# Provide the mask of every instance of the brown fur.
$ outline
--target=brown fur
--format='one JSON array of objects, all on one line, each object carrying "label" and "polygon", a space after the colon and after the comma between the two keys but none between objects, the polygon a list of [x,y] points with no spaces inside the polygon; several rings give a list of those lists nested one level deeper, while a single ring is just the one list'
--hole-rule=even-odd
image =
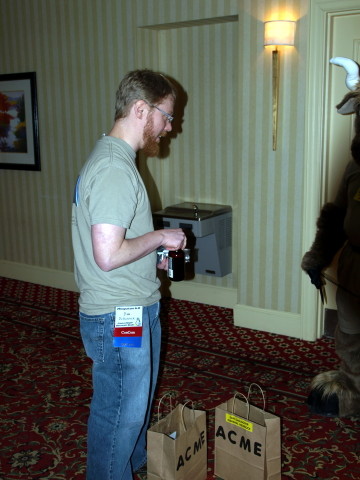
[{"label": "brown fur", "polygon": [[356,134],[352,141],[351,148],[351,152],[354,159],[356,163],[360,164],[360,107],[359,105],[354,125]]},{"label": "brown fur", "polygon": [[314,377],[311,384],[311,389],[321,392],[322,398],[328,397],[334,393],[339,398],[339,416],[344,417],[360,415],[360,393],[356,388],[352,379],[340,370],[332,370],[334,371],[323,372]]},{"label": "brown fur", "polygon": [[335,107],[339,110],[346,104],[350,103],[352,109],[355,114],[355,120],[354,125],[355,131],[355,135],[352,141],[351,148],[352,157],[356,163],[360,164],[360,83],[358,83],[355,90],[345,95],[344,99]]},{"label": "brown fur", "polygon": [[328,266],[337,252],[343,245],[346,239],[345,233],[343,229],[343,224],[346,212],[332,203],[327,203],[322,208],[317,223],[317,230],[315,238],[310,250],[306,252],[302,260],[301,267],[304,271],[313,270],[322,270]]},{"label": "brown fur", "polygon": [[356,384],[356,388],[360,391],[360,334],[349,334],[342,332],[337,326],[335,333],[335,343],[336,351],[341,361],[341,368],[347,375],[351,375],[355,376],[357,380]]},{"label": "brown fur", "polygon": [[341,360],[341,364],[339,370],[334,370],[321,373],[314,377],[311,384],[311,390],[315,390],[321,394],[322,398],[328,397],[334,394],[339,398],[339,416],[343,417],[350,416],[360,415],[360,334],[347,334],[343,332],[337,327],[335,333],[335,340],[336,352]]}]

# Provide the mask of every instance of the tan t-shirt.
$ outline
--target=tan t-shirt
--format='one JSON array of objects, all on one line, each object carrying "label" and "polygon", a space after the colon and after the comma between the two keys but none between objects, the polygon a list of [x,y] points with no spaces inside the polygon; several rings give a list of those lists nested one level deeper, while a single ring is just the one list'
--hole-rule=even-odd
[{"label": "tan t-shirt", "polygon": [[135,164],[136,154],[126,142],[109,136],[103,136],[98,141],[80,173],[75,191],[72,212],[72,234],[75,262],[75,277],[80,293],[80,311],[89,315],[94,315],[112,312],[116,306],[137,305],[148,306],[160,300],[159,287],[160,283],[156,275],[156,251],[132,263],[108,272],[102,271],[94,261],[91,238],[91,225],[105,223],[121,226],[127,229],[125,238],[135,238],[153,230],[152,214],[146,190]]}]

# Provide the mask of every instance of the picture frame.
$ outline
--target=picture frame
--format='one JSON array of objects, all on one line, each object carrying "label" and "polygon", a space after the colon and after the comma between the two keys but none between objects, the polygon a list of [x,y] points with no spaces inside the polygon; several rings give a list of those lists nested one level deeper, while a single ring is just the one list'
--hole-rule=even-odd
[{"label": "picture frame", "polygon": [[23,73],[0,74],[0,169],[26,170],[41,171],[39,137],[39,129],[36,80],[36,72],[27,72]]}]

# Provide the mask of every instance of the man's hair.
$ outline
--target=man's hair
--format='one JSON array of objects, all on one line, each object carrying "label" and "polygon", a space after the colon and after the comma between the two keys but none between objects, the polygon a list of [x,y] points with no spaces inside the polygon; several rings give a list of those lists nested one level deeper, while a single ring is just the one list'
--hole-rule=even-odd
[{"label": "man's hair", "polygon": [[150,104],[154,104],[158,103],[166,97],[171,96],[175,99],[176,97],[176,92],[174,87],[170,80],[160,73],[147,69],[137,70],[127,73],[121,82],[116,93],[115,112],[115,120],[126,117],[132,104],[138,100],[143,100]]}]

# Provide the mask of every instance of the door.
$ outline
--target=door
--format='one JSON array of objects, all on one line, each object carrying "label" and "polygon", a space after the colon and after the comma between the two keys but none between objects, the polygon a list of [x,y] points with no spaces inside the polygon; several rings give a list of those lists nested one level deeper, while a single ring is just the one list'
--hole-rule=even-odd
[{"label": "door", "polygon": [[[350,147],[353,135],[353,129],[354,115],[342,115],[338,114],[335,107],[349,91],[345,84],[346,73],[344,68],[329,64],[329,79],[328,100],[325,104],[328,111],[324,118],[329,118],[325,134],[325,152],[327,152],[323,173],[322,203],[334,201],[339,183],[346,165],[351,158]],[[360,63],[360,13],[334,14],[330,22],[330,31],[329,58],[338,56],[351,58]],[[336,291],[336,278],[337,256],[326,272],[328,278],[326,286],[327,300],[326,309],[336,309],[335,295]]]},{"label": "door", "polygon": [[[337,172],[341,171],[349,156],[344,157],[339,152],[341,147],[345,145],[344,150],[350,146],[352,119],[337,114],[335,107],[346,93],[345,74],[340,67],[330,65],[329,61],[332,56],[347,56],[353,58],[359,58],[358,48],[360,33],[359,17],[360,13],[360,0],[309,0],[309,48],[306,109],[306,130],[304,176],[303,234],[302,238],[303,252],[307,251],[312,243],[316,232],[316,223],[321,205],[327,201],[332,200],[337,187]],[[301,322],[303,338],[313,340],[322,336],[324,332],[324,308],[321,303],[318,293],[310,283],[306,274],[302,276],[301,295]],[[329,309],[334,308],[334,290],[327,282],[327,293],[330,301],[325,307]],[[347,28],[347,22],[353,23],[352,17],[356,27]],[[330,268],[329,274],[333,275]],[[331,137],[335,135],[336,140]]]}]

